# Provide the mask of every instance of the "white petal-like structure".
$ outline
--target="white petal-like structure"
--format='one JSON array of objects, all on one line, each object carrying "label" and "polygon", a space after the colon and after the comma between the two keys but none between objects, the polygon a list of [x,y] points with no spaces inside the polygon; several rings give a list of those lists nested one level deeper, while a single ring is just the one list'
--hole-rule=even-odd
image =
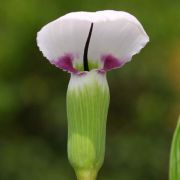
[{"label": "white petal-like structure", "polygon": [[37,43],[44,56],[53,64],[54,64],[58,67],[73,73],[77,72],[84,69],[79,69],[76,67],[84,67],[84,55],[85,47],[92,23],[93,23],[93,27],[90,39],[89,40],[87,55],[89,64],[95,64],[94,68],[95,67],[103,71],[108,71],[108,70],[120,67],[130,60],[134,54],[137,54],[146,44],[150,40],[139,21],[133,16],[126,12],[109,10],[104,11],[90,12],[75,12],[67,14],[61,17],[56,20],[51,22],[45,26],[38,32],[37,39]]}]

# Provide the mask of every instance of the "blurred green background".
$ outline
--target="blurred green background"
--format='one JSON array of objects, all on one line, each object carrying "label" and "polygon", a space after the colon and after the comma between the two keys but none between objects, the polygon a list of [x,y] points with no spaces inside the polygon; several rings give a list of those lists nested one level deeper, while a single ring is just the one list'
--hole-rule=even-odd
[{"label": "blurred green background", "polygon": [[66,148],[67,134],[66,102],[65,100],[67,87],[70,75],[62,71],[49,64],[39,51],[36,45],[36,34],[42,26],[60,16],[72,11],[93,11],[107,9],[123,10],[131,13],[137,17],[143,25],[147,33],[150,37],[150,43],[144,48],[140,54],[133,57],[133,61],[122,68],[108,73],[108,79],[111,92],[111,101],[108,119],[107,130],[107,134],[106,155],[104,165],[99,174],[99,180],[138,180],[142,179],[151,180],[168,180],[168,173],[169,153],[172,136],[180,109],[180,0],[131,0],[78,0],[74,1],[60,0],[0,0],[0,46],[0,180],[71,180],[75,179],[73,171],[67,160]]}]

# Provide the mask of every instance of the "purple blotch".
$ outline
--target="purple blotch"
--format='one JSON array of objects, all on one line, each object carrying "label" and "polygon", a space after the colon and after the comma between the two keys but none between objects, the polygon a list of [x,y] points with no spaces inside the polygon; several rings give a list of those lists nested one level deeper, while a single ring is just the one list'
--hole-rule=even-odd
[{"label": "purple blotch", "polygon": [[77,71],[73,66],[73,55],[69,54],[67,54],[61,57],[57,60],[52,62],[52,64],[53,64],[57,67],[66,71],[70,73],[78,73],[78,69]]},{"label": "purple blotch", "polygon": [[124,64],[124,62],[110,54],[106,55],[103,55],[101,58],[101,59],[103,63],[103,68],[99,70],[101,71],[104,72],[102,71],[106,72],[111,70],[114,69],[122,67]]}]

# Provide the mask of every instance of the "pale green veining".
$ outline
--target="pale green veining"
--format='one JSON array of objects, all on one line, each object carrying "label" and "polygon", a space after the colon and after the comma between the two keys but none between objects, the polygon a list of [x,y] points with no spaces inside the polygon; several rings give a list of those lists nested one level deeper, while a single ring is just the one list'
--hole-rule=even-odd
[{"label": "pale green veining", "polygon": [[109,90],[105,74],[101,74],[95,71],[91,71],[84,75],[80,76],[72,75],[68,88],[67,95],[67,103],[68,125],[68,157],[71,164],[75,170],[78,180],[95,180],[97,175],[98,171],[102,165],[104,159],[105,147],[106,125],[107,117],[109,102]]},{"label": "pale green veining", "polygon": [[[101,65],[99,61],[95,61],[89,60],[88,61],[89,70],[98,69],[99,69]],[[74,67],[76,68],[74,69],[77,69],[79,71],[84,71],[84,68],[83,63],[76,63]]]},{"label": "pale green veining", "polygon": [[174,133],[171,149],[170,162],[170,180],[180,180],[180,116],[178,122],[176,129]]}]

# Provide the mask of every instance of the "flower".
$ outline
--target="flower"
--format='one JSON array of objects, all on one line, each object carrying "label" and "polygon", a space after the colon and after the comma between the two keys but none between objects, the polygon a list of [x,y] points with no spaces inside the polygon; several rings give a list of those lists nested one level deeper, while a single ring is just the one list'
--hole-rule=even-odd
[{"label": "flower", "polygon": [[37,37],[37,43],[40,50],[50,63],[63,70],[71,74],[71,78],[68,86],[67,95],[68,134],[68,154],[69,160],[75,170],[78,180],[94,180],[103,162],[105,149],[105,144],[106,124],[109,102],[109,89],[106,77],[106,72],[121,67],[126,63],[130,61],[133,55],[137,54],[146,44],[150,40],[139,21],[133,16],[126,12],[109,10],[104,11],[90,12],[75,12],[67,14],[48,24],[39,31]]},{"label": "flower", "polygon": [[126,63],[131,60],[132,56],[140,51],[145,45],[149,40],[149,39],[141,24],[139,22],[135,17],[125,12],[118,11],[106,10],[107,11],[89,12],[75,12],[67,14],[48,24],[42,28],[37,37],[37,43],[44,56],[53,64],[59,68],[69,72],[70,73],[78,74],[79,72],[88,71],[95,69],[106,72],[112,69],[122,67]]}]

